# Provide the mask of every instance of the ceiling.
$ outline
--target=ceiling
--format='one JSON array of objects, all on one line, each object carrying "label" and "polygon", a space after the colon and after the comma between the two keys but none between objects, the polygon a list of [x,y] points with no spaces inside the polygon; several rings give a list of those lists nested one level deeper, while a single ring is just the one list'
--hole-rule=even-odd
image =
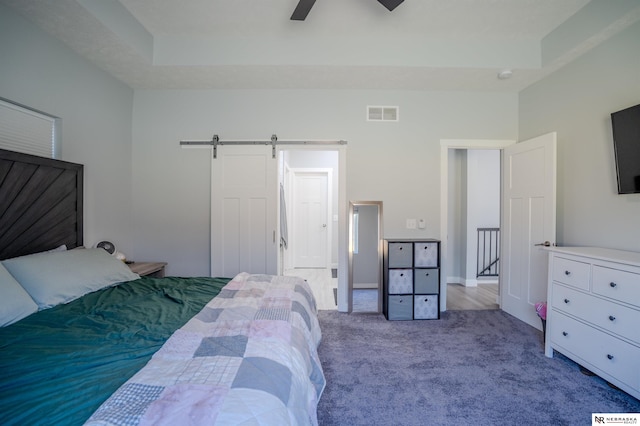
[{"label": "ceiling", "polygon": [[[98,66],[135,89],[389,89],[408,90],[519,91],[588,51],[640,19],[640,0],[406,0],[391,13],[376,0],[317,0],[305,21],[293,21],[289,19],[298,2],[293,0],[0,0]],[[514,73],[510,79],[497,79],[498,72],[509,69]]]}]

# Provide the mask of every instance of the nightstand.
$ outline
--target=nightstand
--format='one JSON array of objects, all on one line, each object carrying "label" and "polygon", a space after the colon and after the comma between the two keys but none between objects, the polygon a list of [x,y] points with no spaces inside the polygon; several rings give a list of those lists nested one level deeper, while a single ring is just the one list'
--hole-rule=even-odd
[{"label": "nightstand", "polygon": [[165,262],[136,262],[128,264],[128,265],[131,270],[141,276],[148,276],[157,278],[161,278],[165,276],[165,266],[168,264]]}]

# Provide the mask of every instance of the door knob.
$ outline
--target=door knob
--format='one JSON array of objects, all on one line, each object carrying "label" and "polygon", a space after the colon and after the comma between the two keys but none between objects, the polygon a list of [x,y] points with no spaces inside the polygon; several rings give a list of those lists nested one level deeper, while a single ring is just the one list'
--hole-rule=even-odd
[{"label": "door knob", "polygon": [[548,241],[543,242],[545,243],[539,243],[534,245],[537,246],[542,246],[547,247],[551,246],[551,243]]}]

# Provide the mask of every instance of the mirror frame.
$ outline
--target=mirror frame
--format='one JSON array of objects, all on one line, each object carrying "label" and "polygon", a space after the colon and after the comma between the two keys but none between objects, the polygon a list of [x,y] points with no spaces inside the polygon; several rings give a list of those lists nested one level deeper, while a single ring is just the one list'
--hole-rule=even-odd
[{"label": "mirror frame", "polygon": [[369,206],[373,205],[378,207],[378,222],[377,226],[378,234],[378,304],[377,314],[382,312],[383,290],[383,244],[384,240],[383,229],[383,201],[350,201],[349,205],[348,228],[348,313],[353,313],[353,253],[354,243],[353,239],[354,215],[355,206]]}]

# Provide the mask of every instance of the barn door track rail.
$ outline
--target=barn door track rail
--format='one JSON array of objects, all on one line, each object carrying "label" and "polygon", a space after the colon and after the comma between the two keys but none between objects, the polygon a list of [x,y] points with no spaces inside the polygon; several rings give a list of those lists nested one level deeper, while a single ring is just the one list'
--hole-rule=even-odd
[{"label": "barn door track rail", "polygon": [[213,159],[217,158],[217,152],[218,146],[227,145],[272,145],[272,158],[276,159],[276,145],[345,145],[348,143],[343,140],[283,140],[279,141],[277,135],[273,134],[269,140],[232,140],[222,141],[217,134],[214,134],[211,140],[183,140],[179,142],[181,146],[213,146]]}]

